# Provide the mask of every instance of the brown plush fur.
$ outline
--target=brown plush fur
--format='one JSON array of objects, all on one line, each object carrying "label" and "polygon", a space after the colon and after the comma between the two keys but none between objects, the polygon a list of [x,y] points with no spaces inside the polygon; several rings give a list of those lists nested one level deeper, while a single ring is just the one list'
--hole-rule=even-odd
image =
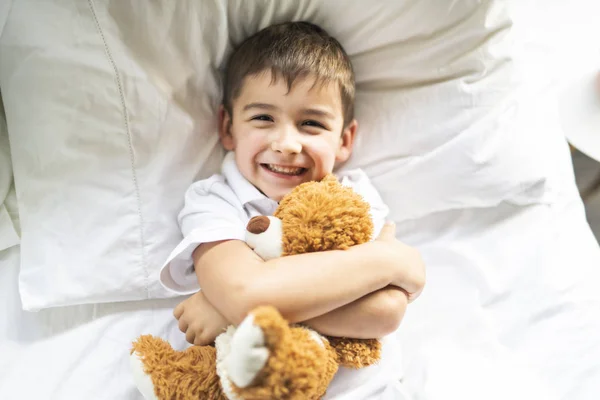
[{"label": "brown plush fur", "polygon": [[[310,182],[298,186],[281,201],[274,215],[282,220],[283,238],[283,256],[329,250],[344,250],[354,245],[365,243],[371,239],[373,231],[373,224],[369,214],[369,204],[359,195],[350,188],[340,184],[335,176],[329,175],[319,182]],[[380,358],[381,344],[377,339],[366,340],[345,338],[329,338],[330,343],[336,350],[339,364],[351,368],[362,368],[373,364]]]},{"label": "brown plush fur", "polygon": [[338,249],[344,250],[354,245],[368,242],[372,236],[373,224],[369,214],[369,204],[365,202],[361,196],[354,192],[351,188],[341,185],[333,175],[329,175],[319,182],[310,182],[299,185],[283,198],[273,216],[282,220],[283,238],[283,256],[305,253]]},{"label": "brown plush fur", "polygon": [[278,400],[288,399],[293,400],[316,400],[322,397],[338,368],[336,351],[325,341],[318,343],[311,335],[310,331],[302,327],[291,327],[273,307],[264,306],[257,308],[251,312],[254,318],[254,324],[260,326],[265,336],[265,343],[271,355],[265,366],[256,379],[260,384],[236,391],[239,397],[248,400],[263,400],[267,399]]},{"label": "brown plush fur", "polygon": [[[343,338],[320,338],[324,345],[317,342],[308,329],[297,326],[291,327],[273,307],[260,307],[253,310],[254,325],[261,326],[270,355],[266,364],[248,388],[233,387],[236,396],[244,400],[315,400],[322,397],[340,365],[351,368],[362,368],[376,363],[380,359],[381,343],[375,339],[367,340]],[[371,240],[373,226],[369,213],[369,205],[351,189],[341,185],[333,175],[329,175],[320,182],[309,182],[298,186],[281,201],[274,215],[282,220],[283,238],[283,255],[289,255],[330,250],[342,250]],[[183,399],[225,399],[221,389],[215,367],[215,348],[208,346],[193,346],[183,352],[175,352],[167,342],[143,335],[134,345],[134,349],[142,358],[145,369],[152,379],[157,397],[162,400]]]},{"label": "brown plush fur", "polygon": [[151,378],[153,382],[156,396],[160,399],[179,400],[194,399],[228,400],[222,393],[215,367],[216,359],[216,352],[214,346],[192,346],[181,352],[175,351],[168,342],[150,335],[140,336],[134,343],[131,352],[135,352],[141,356],[146,372]]},{"label": "brown plush fur", "polygon": [[357,369],[369,366],[374,364],[380,359],[381,353],[381,342],[376,339],[357,339],[338,337],[328,337],[331,346],[335,349],[338,363],[342,366],[349,368]]}]

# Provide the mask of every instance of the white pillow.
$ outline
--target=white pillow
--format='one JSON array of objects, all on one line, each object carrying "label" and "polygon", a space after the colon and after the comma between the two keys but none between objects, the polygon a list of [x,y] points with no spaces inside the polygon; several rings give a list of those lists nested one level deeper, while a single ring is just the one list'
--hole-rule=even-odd
[{"label": "white pillow", "polygon": [[184,189],[195,179],[208,176],[219,169],[222,154],[217,141],[214,119],[209,116],[219,100],[215,80],[209,72],[209,57],[200,54],[186,65],[167,51],[163,53],[175,70],[161,70],[169,78],[157,85],[158,73],[153,80],[135,59],[135,52],[124,47],[104,3],[97,3],[97,10],[90,7],[95,2],[43,3],[14,2],[0,40],[0,83],[7,115],[22,232],[20,290],[24,308],[30,310],[77,303],[131,300],[165,296],[157,278],[158,268],[181,238],[175,216],[182,206]]},{"label": "white pillow", "polygon": [[185,189],[192,181],[218,171],[223,153],[217,142],[214,112],[220,100],[219,70],[234,45],[264,26],[288,20],[308,20],[323,26],[343,44],[354,62],[358,86],[357,107],[360,129],[355,155],[347,167],[364,167],[391,206],[392,218],[400,221],[451,208],[493,205],[505,200],[524,204],[548,200],[543,163],[528,152],[538,137],[529,133],[525,110],[518,107],[523,97],[511,59],[510,22],[504,2],[468,1],[441,3],[435,1],[370,3],[322,0],[283,2],[207,1],[183,1],[157,2],[138,7],[129,2],[13,3],[0,42],[0,84],[7,111],[22,229],[21,296],[25,309],[80,303],[130,300],[167,295],[159,288],[157,276],[160,265],[181,238],[176,220]]},{"label": "white pillow", "polygon": [[3,106],[0,98],[0,252],[6,249],[19,244],[19,237],[16,231],[11,218],[5,204],[7,198],[12,187],[13,178],[11,160],[6,123]]}]

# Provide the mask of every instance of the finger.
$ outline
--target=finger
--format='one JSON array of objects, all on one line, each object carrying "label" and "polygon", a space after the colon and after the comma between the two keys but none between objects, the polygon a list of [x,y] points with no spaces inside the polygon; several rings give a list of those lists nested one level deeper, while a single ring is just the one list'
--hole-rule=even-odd
[{"label": "finger", "polygon": [[203,344],[202,337],[200,335],[196,335],[193,342],[191,343],[197,346],[202,346],[206,344],[204,342]]},{"label": "finger", "polygon": [[408,302],[409,304],[416,300],[421,294],[421,291],[417,292],[414,293],[408,295]]},{"label": "finger", "polygon": [[183,319],[179,319],[179,321],[178,325],[181,332],[186,333],[188,329],[188,324],[186,320],[182,318]]},{"label": "finger", "polygon": [[423,288],[420,289],[415,291],[411,293],[410,292],[406,292],[408,293],[408,303],[410,304],[420,296],[423,290]]},{"label": "finger", "polygon": [[193,344],[203,346],[208,345],[212,343],[212,341],[208,340],[208,338],[203,334],[198,334],[200,335],[196,335]]},{"label": "finger", "polygon": [[184,310],[183,302],[181,303],[179,303],[175,308],[173,312],[174,317],[179,320]]},{"label": "finger", "polygon": [[190,343],[190,344],[194,344],[196,335],[195,331],[191,329],[189,329],[186,333],[186,341]]},{"label": "finger", "polygon": [[389,221],[385,223],[385,224],[381,230],[377,239],[378,240],[390,240],[395,239],[396,229],[394,222]]},{"label": "finger", "polygon": [[196,335],[196,338],[195,343],[199,344],[200,345],[210,345],[214,343],[217,337],[221,332],[217,333],[213,331],[208,330],[204,329],[199,335]]},{"label": "finger", "polygon": [[426,282],[426,268],[424,262],[420,253],[416,249],[410,248],[412,255],[410,259],[412,263],[412,273],[407,275],[406,284],[402,286],[408,291],[409,295],[409,303],[412,302],[420,296],[425,286]]}]

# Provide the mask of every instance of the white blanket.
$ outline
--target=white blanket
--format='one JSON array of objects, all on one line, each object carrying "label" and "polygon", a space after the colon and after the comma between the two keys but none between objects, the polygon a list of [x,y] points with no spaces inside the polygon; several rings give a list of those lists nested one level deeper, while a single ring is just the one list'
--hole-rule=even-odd
[{"label": "white blanket", "polygon": [[[570,200],[557,205],[521,207],[502,205],[494,209],[475,209],[443,213],[402,226],[400,234],[420,243],[429,269],[427,291],[410,309],[399,333],[404,349],[405,383],[414,399],[544,399],[595,400],[600,390],[600,294],[598,290],[600,257],[596,243],[585,221],[582,206],[571,190]],[[16,285],[19,259],[17,246],[0,253],[0,290],[7,305],[0,318],[0,399],[139,399],[128,368],[127,356],[131,340],[139,334],[150,333],[166,338],[178,348],[186,346],[171,315],[176,299],[66,307],[31,313],[21,311]]]}]

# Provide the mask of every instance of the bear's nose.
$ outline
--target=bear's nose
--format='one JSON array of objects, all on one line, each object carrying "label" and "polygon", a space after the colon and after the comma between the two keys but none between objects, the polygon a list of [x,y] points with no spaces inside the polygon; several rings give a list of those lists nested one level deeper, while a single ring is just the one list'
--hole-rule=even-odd
[{"label": "bear's nose", "polygon": [[270,222],[269,218],[265,216],[256,216],[251,218],[247,225],[247,231],[254,234],[259,234],[265,232],[269,228]]}]

